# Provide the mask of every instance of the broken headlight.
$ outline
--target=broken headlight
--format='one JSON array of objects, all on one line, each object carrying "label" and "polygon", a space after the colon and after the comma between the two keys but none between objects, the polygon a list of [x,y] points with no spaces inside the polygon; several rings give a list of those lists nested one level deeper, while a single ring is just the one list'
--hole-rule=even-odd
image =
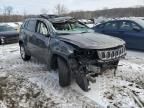
[{"label": "broken headlight", "polygon": [[90,59],[94,59],[98,58],[97,50],[93,50],[85,49],[79,49],[81,50],[77,50],[76,49],[75,54],[76,57],[86,59],[84,58]]}]

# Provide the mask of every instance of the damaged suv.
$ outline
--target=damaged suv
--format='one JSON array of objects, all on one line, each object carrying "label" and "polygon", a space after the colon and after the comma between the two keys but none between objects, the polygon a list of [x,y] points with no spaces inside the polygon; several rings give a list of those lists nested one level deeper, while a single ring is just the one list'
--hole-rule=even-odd
[{"label": "damaged suv", "polygon": [[89,82],[95,82],[96,75],[100,74],[104,69],[114,68],[115,69],[117,68],[119,60],[122,58],[124,58],[126,54],[125,43],[123,40],[105,35],[97,33],[96,33],[85,25],[74,18],[70,17],[52,17],[52,18],[47,15],[42,15],[35,17],[26,19],[23,24],[20,31],[19,43],[20,47],[20,51],[22,59],[26,61],[30,60],[31,56],[32,56],[44,62],[48,65],[48,69],[51,70],[58,70],[59,76],[59,82],[60,86],[64,87],[70,85],[72,77],[74,79],[75,79],[80,88],[84,90],[84,91],[88,91],[90,89]]}]

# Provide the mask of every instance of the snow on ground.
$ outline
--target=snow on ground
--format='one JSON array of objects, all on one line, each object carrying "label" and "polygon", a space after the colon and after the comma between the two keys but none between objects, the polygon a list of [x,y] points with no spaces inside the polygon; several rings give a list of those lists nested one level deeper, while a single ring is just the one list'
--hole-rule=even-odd
[{"label": "snow on ground", "polygon": [[[15,108],[21,108],[19,107],[26,108],[38,108],[38,106],[41,108],[49,108],[47,107],[54,108],[82,108],[82,107],[86,108],[96,107],[100,107],[99,105],[88,98],[79,94],[74,90],[69,87],[65,88],[61,88],[58,83],[58,76],[56,72],[48,72],[47,69],[46,65],[43,64],[32,58],[32,60],[28,62],[24,62],[20,57],[19,52],[19,48],[18,44],[12,44],[10,45],[0,46],[0,78],[4,76],[5,74],[3,73],[6,73],[11,76],[12,76],[13,79],[19,79],[23,78],[25,83],[30,85],[29,86],[25,85],[22,84],[21,87],[17,86],[17,83],[20,85],[18,80],[16,80],[12,87],[8,88],[9,92],[5,93],[9,95],[14,92],[13,96],[14,95],[15,95],[19,92],[23,92],[20,95],[12,97],[11,98],[10,102],[2,99],[0,99],[0,105],[4,107],[4,106],[8,106],[5,108],[10,108],[11,103],[15,103]],[[19,97],[23,97],[23,94],[27,96],[27,92],[32,85],[36,85],[37,86],[30,90],[34,92],[37,90],[43,94],[39,94],[38,100],[40,99],[41,104],[40,105],[39,101],[35,101],[34,102],[33,95],[28,96],[28,98],[24,96],[25,100],[17,99]],[[22,105],[17,104],[18,101],[23,101]],[[2,88],[0,87],[0,91],[1,89],[4,91],[7,88]],[[21,89],[17,89],[16,94],[14,91],[17,87]],[[2,93],[2,97],[5,97],[5,94]],[[8,78],[9,82],[11,83],[11,79]],[[29,89],[27,90],[23,91],[23,89]],[[13,91],[9,91],[9,89],[12,90]],[[51,100],[47,102],[46,100]],[[30,104],[33,103],[35,104]],[[37,106],[34,105],[36,104]]]},{"label": "snow on ground", "polygon": [[140,51],[132,50],[128,50],[127,55],[128,53],[128,56],[136,58],[140,58],[144,59],[144,51]]},{"label": "snow on ground", "polygon": [[126,59],[120,61],[119,66],[117,70],[115,77],[114,74],[114,70],[109,70],[100,75],[96,79],[96,83],[91,84],[91,91],[87,92],[82,91],[74,81],[72,82],[71,86],[65,88],[61,88],[58,83],[58,77],[57,72],[52,71],[48,73],[46,65],[39,62],[36,59],[32,58],[32,60],[28,62],[25,62],[21,60],[19,52],[19,48],[18,44],[13,44],[9,45],[0,46],[0,81],[3,86],[0,86],[0,91],[7,91],[4,93],[0,93],[0,108],[10,108],[10,106],[14,105],[17,107],[28,108],[32,107],[33,108],[37,108],[38,106],[41,108],[49,107],[74,108],[87,108],[108,107],[108,106],[113,108],[118,107],[127,108],[131,107],[135,108],[144,107],[144,79],[143,81],[144,75],[144,59],[143,52],[136,52],[128,51],[128,55],[127,55]]},{"label": "snow on ground", "polygon": [[128,50],[127,55],[128,55],[127,59],[132,62],[139,64],[144,64],[144,50],[143,52],[141,51],[136,51]]}]

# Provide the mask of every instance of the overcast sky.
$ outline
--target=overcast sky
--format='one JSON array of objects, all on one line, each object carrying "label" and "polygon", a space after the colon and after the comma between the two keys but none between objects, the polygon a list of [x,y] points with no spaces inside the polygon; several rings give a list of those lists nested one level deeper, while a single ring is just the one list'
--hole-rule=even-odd
[{"label": "overcast sky", "polygon": [[65,5],[69,11],[84,10],[97,10],[105,8],[110,8],[127,7],[132,7],[142,5],[144,4],[144,0],[0,0],[0,8],[3,8],[5,6],[12,6],[14,8],[14,12],[19,14],[23,14],[24,12],[24,11],[28,14],[38,14],[40,13],[43,8],[44,10],[44,8],[48,10],[48,13],[52,13],[54,12],[54,8],[58,3]]}]

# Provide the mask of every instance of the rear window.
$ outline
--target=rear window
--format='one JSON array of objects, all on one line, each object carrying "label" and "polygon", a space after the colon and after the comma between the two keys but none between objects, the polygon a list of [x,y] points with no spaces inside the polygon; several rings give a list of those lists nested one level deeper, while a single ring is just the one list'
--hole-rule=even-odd
[{"label": "rear window", "polygon": [[30,20],[26,22],[24,26],[27,30],[34,32],[35,32],[36,20]]}]

